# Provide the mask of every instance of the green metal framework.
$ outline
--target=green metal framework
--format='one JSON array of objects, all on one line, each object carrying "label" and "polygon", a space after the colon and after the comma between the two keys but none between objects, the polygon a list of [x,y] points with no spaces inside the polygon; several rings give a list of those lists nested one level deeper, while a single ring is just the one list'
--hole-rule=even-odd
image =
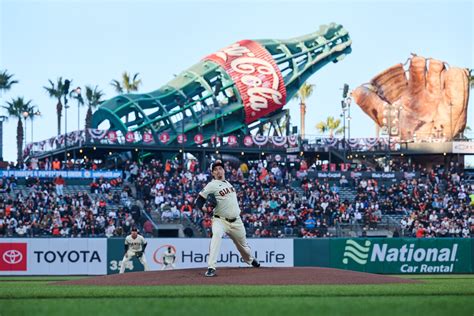
[{"label": "green metal framework", "polygon": [[[243,103],[235,84],[225,70],[215,62],[207,60],[198,63],[183,72],[164,86],[155,91],[144,94],[126,94],[117,96],[103,103],[93,116],[92,121],[93,128],[105,128],[120,131],[124,134],[130,131],[135,132],[150,131],[156,143],[159,143],[159,134],[166,131],[170,137],[168,144],[176,142],[179,134],[188,134],[186,145],[194,145],[194,138],[189,136],[201,133],[207,143],[213,135],[222,136],[233,134],[247,134],[259,124],[248,126],[244,121],[245,116]],[[306,80],[318,70],[330,62],[338,62],[351,52],[351,40],[347,31],[339,24],[322,25],[318,31],[304,36],[285,40],[277,40],[269,39],[256,41],[266,48],[273,57],[283,76],[287,94],[287,100],[291,99]],[[273,117],[280,118],[281,109],[260,120],[262,124],[269,121],[274,124]]]}]

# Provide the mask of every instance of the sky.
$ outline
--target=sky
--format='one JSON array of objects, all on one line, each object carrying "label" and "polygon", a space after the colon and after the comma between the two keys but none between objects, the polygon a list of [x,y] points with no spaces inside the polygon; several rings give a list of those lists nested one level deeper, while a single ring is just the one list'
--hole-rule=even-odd
[{"label": "sky", "polygon": [[[284,39],[304,35],[318,30],[320,25],[335,22],[344,26],[353,41],[351,54],[337,64],[328,64],[309,78],[308,82],[315,85],[313,95],[307,100],[306,133],[309,137],[319,135],[315,125],[329,116],[339,117],[341,113],[340,101],[344,83],[349,84],[351,90],[368,81],[378,73],[395,64],[406,61],[412,53],[445,61],[452,66],[473,69],[474,1],[449,0],[411,1],[341,1],[290,1],[238,0],[226,1],[174,0],[162,1],[140,0],[63,0],[0,0],[0,70],[6,70],[20,81],[0,97],[0,105],[16,97],[24,97],[38,107],[42,115],[33,122],[33,141],[42,141],[57,134],[56,101],[48,96],[43,87],[48,85],[48,78],[55,82],[58,77],[72,79],[72,86],[97,85],[105,94],[105,100],[117,95],[110,83],[114,79],[119,79],[124,71],[138,73],[143,83],[138,92],[151,92],[170,81],[177,74],[198,62],[205,56],[242,39]],[[351,108],[351,137],[375,137],[375,126],[353,101]],[[10,119],[4,126],[4,160],[16,161],[16,119]],[[78,130],[78,106],[72,100],[68,112],[68,131]],[[290,109],[292,125],[299,126],[299,108],[297,100],[292,100],[284,107]],[[474,113],[471,96],[467,125],[474,129]],[[80,126],[82,130],[87,108],[79,108]],[[32,124],[27,121],[27,142],[31,142]],[[64,131],[64,115],[62,121]]]}]

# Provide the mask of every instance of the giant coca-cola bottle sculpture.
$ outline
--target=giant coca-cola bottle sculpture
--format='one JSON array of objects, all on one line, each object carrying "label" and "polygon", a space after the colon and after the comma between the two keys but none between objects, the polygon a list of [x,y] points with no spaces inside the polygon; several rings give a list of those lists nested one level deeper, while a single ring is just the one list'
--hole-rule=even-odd
[{"label": "giant coca-cola bottle sculpture", "polygon": [[[142,141],[168,144],[177,142],[189,145],[210,141],[216,134],[223,136],[233,133],[245,133],[251,123],[280,111],[287,101],[291,99],[306,80],[319,69],[330,62],[337,62],[351,52],[351,41],[348,33],[340,24],[322,25],[318,31],[307,35],[287,40],[242,40],[205,57],[198,63],[181,73],[168,83],[155,91],[143,94],[126,94],[115,97],[103,103],[93,116],[92,123],[93,128],[107,128],[118,131],[124,135],[131,132],[142,135],[149,135]],[[186,137],[186,135],[200,135],[200,137]]]}]

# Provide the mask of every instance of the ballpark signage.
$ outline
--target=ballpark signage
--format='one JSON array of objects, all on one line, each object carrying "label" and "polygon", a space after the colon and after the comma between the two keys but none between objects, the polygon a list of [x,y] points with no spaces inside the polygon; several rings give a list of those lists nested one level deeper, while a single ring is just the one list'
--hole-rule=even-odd
[{"label": "ballpark signage", "polygon": [[474,154],[474,142],[470,141],[460,142],[455,142],[452,142],[452,151],[453,153],[470,154]]},{"label": "ballpark signage", "polygon": [[260,43],[250,40],[242,40],[215,53],[204,58],[205,60],[209,60],[215,62],[225,69],[235,83],[238,89],[244,105],[245,111],[245,122],[248,124],[257,120],[283,107],[286,103],[286,90],[282,75],[278,67],[269,52]]},{"label": "ballpark signage", "polygon": [[32,239],[9,239],[1,240],[0,245],[0,275],[98,275],[106,273],[106,239],[92,239],[86,238],[72,239],[34,238]]},{"label": "ballpark signage", "polygon": [[[151,270],[163,270],[163,255],[170,246],[176,255],[175,269],[196,268],[206,268],[209,254],[209,245],[210,239],[200,238],[187,239],[181,238],[163,239],[165,238],[147,238],[148,245],[145,252],[146,258]],[[252,255],[258,259],[262,266],[271,267],[288,267],[293,266],[293,239],[249,239],[249,243],[252,250]],[[223,239],[220,254],[218,258],[218,267],[250,267],[242,259],[238,251],[233,243],[230,239]],[[123,249],[124,239],[108,239],[108,274],[118,273],[123,255]],[[128,267],[124,271],[143,271],[143,267],[139,262],[134,260]]]},{"label": "ballpark signage", "polygon": [[122,171],[116,171],[118,170],[110,171],[103,171],[83,170],[73,171],[37,170],[0,170],[0,177],[9,177],[13,176],[17,178],[33,177],[46,178],[52,178],[60,176],[60,175],[64,178],[101,178],[99,177],[108,178],[113,178],[122,177]]},{"label": "ballpark signage", "polygon": [[383,273],[458,273],[471,272],[471,241],[468,239],[415,239],[410,238],[404,239],[350,239],[332,240],[330,248],[330,262],[332,267],[368,272]]},{"label": "ballpark signage", "polygon": [[15,271],[27,271],[27,242],[0,242],[0,274],[6,271],[8,272]]}]

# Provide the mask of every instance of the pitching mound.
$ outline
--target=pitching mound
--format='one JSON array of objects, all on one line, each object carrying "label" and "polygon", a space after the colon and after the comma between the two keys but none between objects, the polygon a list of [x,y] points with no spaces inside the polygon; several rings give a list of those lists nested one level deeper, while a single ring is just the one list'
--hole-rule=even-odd
[{"label": "pitching mound", "polygon": [[191,269],[164,271],[134,272],[122,274],[118,274],[88,278],[79,280],[59,282],[55,283],[61,285],[87,285],[120,286],[126,285],[135,286],[183,285],[223,285],[228,284],[251,285],[298,285],[321,284],[374,284],[397,283],[415,283],[418,281],[382,275],[327,268],[306,267],[290,268],[267,268],[263,267],[258,269],[252,268],[217,268],[217,277],[205,277],[204,273],[206,269]]}]

